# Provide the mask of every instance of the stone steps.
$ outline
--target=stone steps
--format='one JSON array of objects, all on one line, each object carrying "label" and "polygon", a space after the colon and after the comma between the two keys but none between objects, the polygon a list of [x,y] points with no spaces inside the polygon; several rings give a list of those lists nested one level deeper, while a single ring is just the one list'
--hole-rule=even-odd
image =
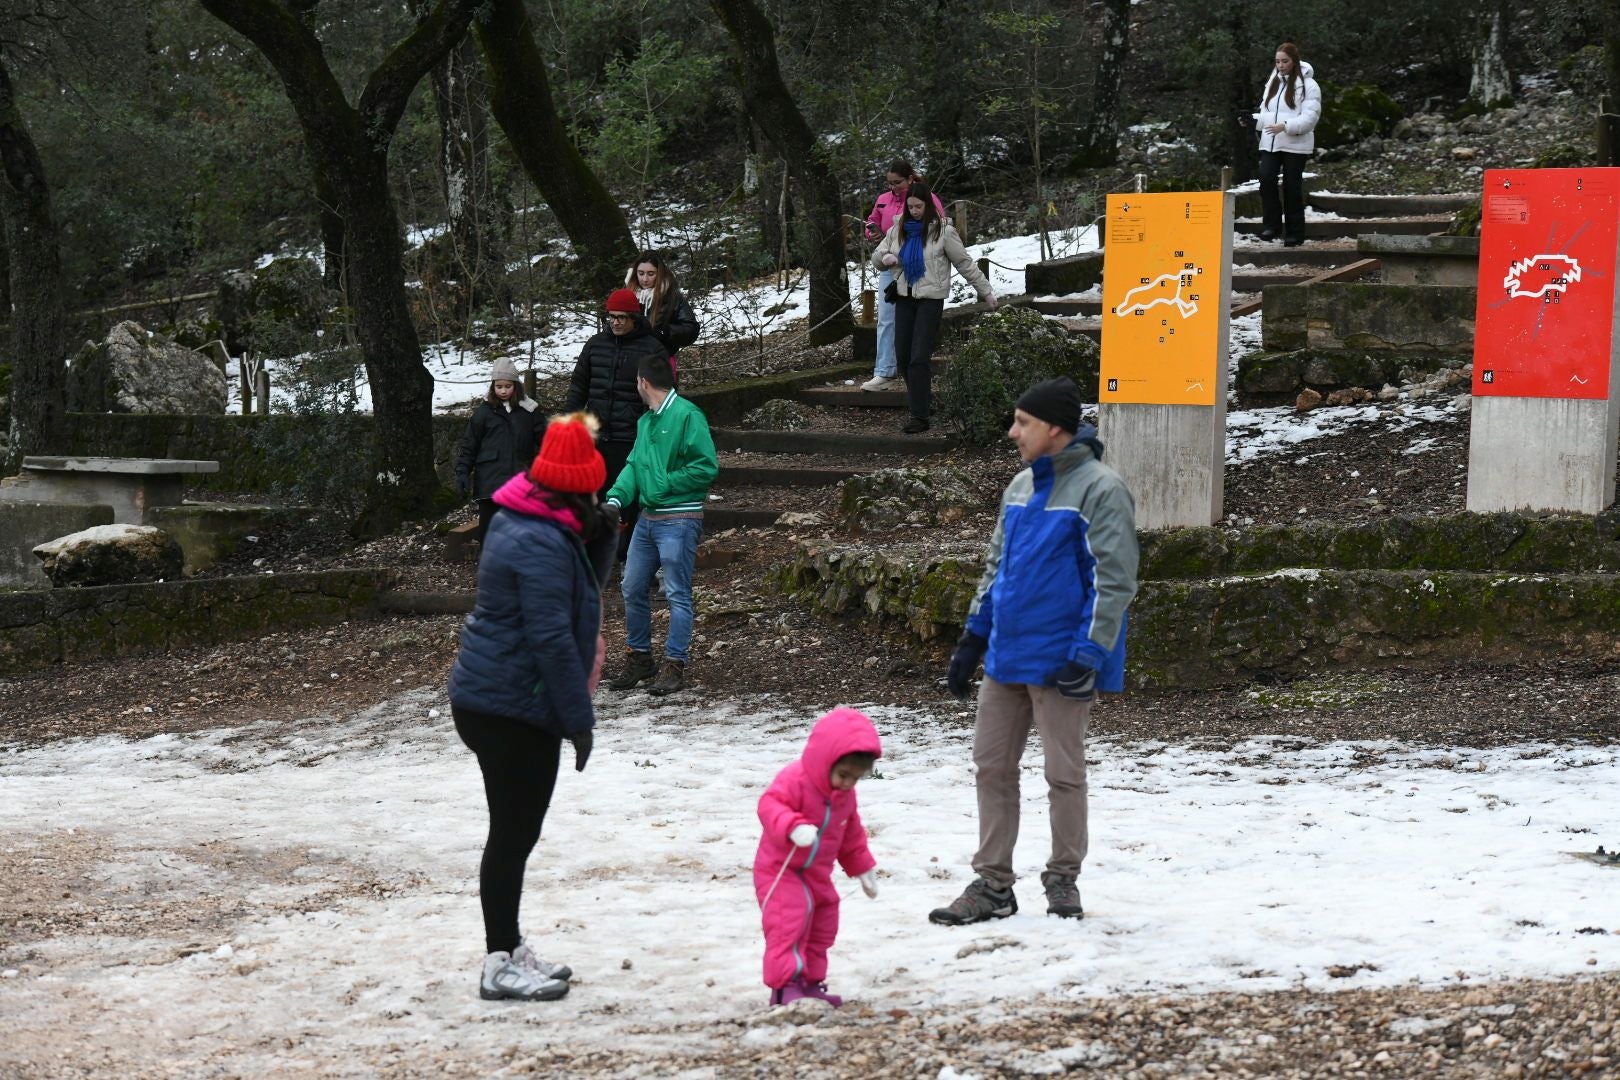
[{"label": "stone steps", "polygon": [[1335,213],[1349,217],[1392,218],[1454,213],[1478,201],[1479,195],[1465,193],[1429,195],[1384,195],[1312,192],[1307,194],[1306,204],[1319,211]]},{"label": "stone steps", "polygon": [[[760,453],[789,454],[829,454],[874,453],[895,456],[923,456],[945,452],[953,443],[948,437],[927,435],[906,436],[856,432],[792,431],[769,430],[712,429],[716,449]],[[847,394],[876,396],[857,389]]]},{"label": "stone steps", "polygon": [[[1430,234],[1443,232],[1450,224],[1449,219],[1437,218],[1402,217],[1398,218],[1346,218],[1335,220],[1307,220],[1305,224],[1305,239],[1353,237],[1366,233],[1382,233],[1388,235]],[[1234,230],[1241,235],[1258,235],[1264,228],[1263,222],[1257,219],[1240,219],[1234,223]]]},{"label": "stone steps", "polygon": [[851,477],[862,474],[863,470],[848,467],[786,466],[735,466],[722,464],[716,485],[716,489],[731,486],[814,487],[831,486]]},{"label": "stone steps", "polygon": [[864,391],[857,387],[823,387],[801,390],[795,394],[795,399],[806,404],[828,407],[877,408],[898,409],[906,407],[906,393],[902,390],[878,391]]}]

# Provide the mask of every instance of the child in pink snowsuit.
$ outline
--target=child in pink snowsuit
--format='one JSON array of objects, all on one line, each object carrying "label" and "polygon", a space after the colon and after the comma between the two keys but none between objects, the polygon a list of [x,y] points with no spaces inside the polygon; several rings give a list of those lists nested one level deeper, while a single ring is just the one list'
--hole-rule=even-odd
[{"label": "child in pink snowsuit", "polygon": [[872,722],[858,710],[839,707],[816,721],[801,757],[782,769],[760,800],[757,811],[764,827],[753,869],[765,940],[764,983],[772,989],[771,1005],[786,1004],[804,997],[816,997],[838,1007],[843,999],[826,991],[828,952],[838,933],[839,894],[830,877],[835,860],[849,876],[858,878],[867,897],[876,897],[875,863],[858,812],[854,787],[881,754],[881,743]]}]

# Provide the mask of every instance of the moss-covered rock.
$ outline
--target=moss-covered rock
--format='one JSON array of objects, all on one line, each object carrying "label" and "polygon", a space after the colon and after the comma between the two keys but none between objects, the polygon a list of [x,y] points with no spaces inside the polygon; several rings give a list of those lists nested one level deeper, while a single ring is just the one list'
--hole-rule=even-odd
[{"label": "moss-covered rock", "polygon": [[810,425],[810,416],[806,407],[795,401],[784,398],[777,398],[768,401],[747,413],[739,423],[742,428],[750,430],[789,431],[802,430]]},{"label": "moss-covered rock", "polygon": [[1323,94],[1322,116],[1314,132],[1318,149],[1331,149],[1374,136],[1389,136],[1405,114],[1397,101],[1379,86],[1365,84],[1339,89],[1318,80]]},{"label": "moss-covered rock", "polygon": [[838,485],[839,500],[838,517],[843,531],[855,533],[891,529],[904,525],[931,525],[948,524],[961,518],[969,505],[967,480],[951,469],[885,469],[849,478]]},{"label": "moss-covered rock", "polygon": [[1400,384],[1409,377],[1461,368],[1469,362],[1469,355],[1436,351],[1395,352],[1363,349],[1304,348],[1283,352],[1252,353],[1239,359],[1235,388],[1242,393],[1256,395],[1293,395],[1307,387],[1323,391],[1354,387],[1376,388],[1386,383]]}]

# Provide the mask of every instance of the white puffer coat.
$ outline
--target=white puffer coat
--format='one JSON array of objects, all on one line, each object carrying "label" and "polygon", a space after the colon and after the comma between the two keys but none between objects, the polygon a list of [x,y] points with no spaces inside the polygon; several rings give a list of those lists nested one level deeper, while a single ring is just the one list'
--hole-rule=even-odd
[{"label": "white puffer coat", "polygon": [[[1314,130],[1321,116],[1322,102],[1320,90],[1313,77],[1313,66],[1302,60],[1299,65],[1300,78],[1296,82],[1293,108],[1285,102],[1285,88],[1279,87],[1274,97],[1268,102],[1264,99],[1264,89],[1256,120],[1260,150],[1308,154],[1314,152]],[[1269,134],[1264,128],[1275,123],[1285,124],[1285,132]]]}]

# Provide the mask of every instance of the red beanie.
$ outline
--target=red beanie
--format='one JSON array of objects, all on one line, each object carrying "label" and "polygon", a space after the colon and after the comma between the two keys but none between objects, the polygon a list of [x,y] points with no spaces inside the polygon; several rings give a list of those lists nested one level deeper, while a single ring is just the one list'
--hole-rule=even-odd
[{"label": "red beanie", "polygon": [[628,288],[620,288],[613,291],[606,300],[606,311],[613,312],[639,314],[642,308],[636,292]]},{"label": "red beanie", "polygon": [[586,494],[598,491],[606,480],[605,462],[595,445],[595,438],[582,412],[552,418],[544,434],[539,452],[528,472],[529,478],[538,484],[558,492]]}]

